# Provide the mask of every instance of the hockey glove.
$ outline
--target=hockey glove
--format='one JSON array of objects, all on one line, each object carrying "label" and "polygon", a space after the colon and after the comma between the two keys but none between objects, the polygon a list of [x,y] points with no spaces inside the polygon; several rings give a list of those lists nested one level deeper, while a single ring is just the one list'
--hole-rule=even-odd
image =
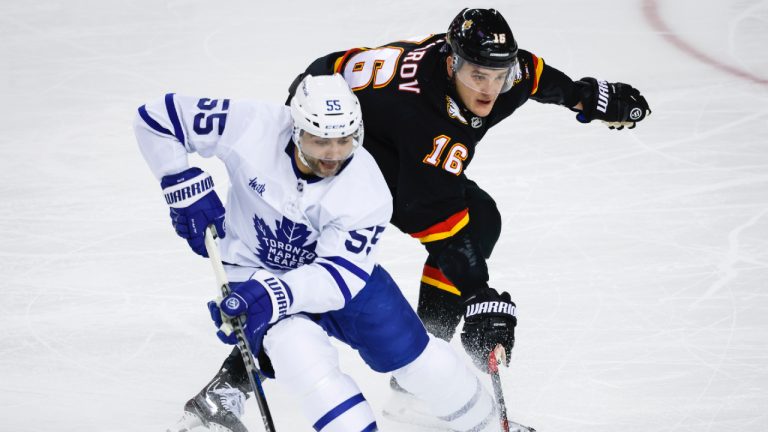
[{"label": "hockey glove", "polygon": [[461,335],[461,341],[466,351],[470,356],[477,367],[483,371],[487,372],[488,358],[489,353],[500,343],[506,351],[506,366],[509,362],[511,349],[514,345],[514,330],[517,323],[515,303],[511,301],[509,293],[505,292],[499,294],[494,288],[483,288],[465,301],[466,310],[464,316],[464,324]]},{"label": "hockey glove", "polygon": [[254,355],[258,355],[264,335],[270,325],[285,317],[289,306],[293,303],[293,298],[290,288],[281,280],[267,271],[261,270],[253,274],[252,279],[239,284],[231,284],[233,291],[219,302],[211,301],[207,305],[211,316],[218,329],[217,335],[222,342],[229,344],[237,344],[236,335],[223,325],[225,320],[240,315],[245,315],[245,324],[243,330]]},{"label": "hockey glove", "polygon": [[204,242],[205,230],[211,223],[215,226],[217,235],[221,238],[225,238],[224,221],[225,210],[213,187],[212,177],[199,168],[193,167],[177,174],[162,177],[161,184],[166,201],[170,208],[170,216],[174,227],[178,235],[186,240],[194,252],[204,257],[208,257]]},{"label": "hockey glove", "polygon": [[583,107],[582,111],[576,116],[577,120],[583,123],[588,123],[595,119],[604,121],[612,129],[620,130],[626,127],[630,129],[634,128],[637,123],[652,113],[648,104],[638,90],[626,83],[610,83],[603,80],[599,81],[590,77],[585,77],[575,83],[578,88],[580,100]]}]

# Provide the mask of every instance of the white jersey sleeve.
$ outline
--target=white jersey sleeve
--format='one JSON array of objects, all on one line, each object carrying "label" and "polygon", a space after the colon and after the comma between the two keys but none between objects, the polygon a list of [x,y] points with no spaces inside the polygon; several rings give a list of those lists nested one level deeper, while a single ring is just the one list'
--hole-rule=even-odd
[{"label": "white jersey sleeve", "polygon": [[134,123],[134,129],[140,149],[155,177],[159,179],[166,175],[178,173],[188,168],[187,154],[195,152],[204,157],[218,156],[223,158],[229,149],[223,137],[227,134],[236,134],[247,127],[250,122],[257,116],[253,111],[258,109],[250,104],[238,102],[231,103],[229,99],[215,99],[184,96],[168,93],[164,98],[139,107]]}]

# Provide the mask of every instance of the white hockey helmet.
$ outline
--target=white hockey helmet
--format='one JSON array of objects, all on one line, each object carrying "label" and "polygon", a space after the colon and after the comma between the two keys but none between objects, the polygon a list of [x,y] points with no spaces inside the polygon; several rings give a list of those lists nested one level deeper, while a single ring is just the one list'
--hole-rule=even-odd
[{"label": "white hockey helmet", "polygon": [[314,76],[308,75],[300,82],[290,103],[290,109],[294,124],[293,136],[295,144],[299,146],[300,152],[323,160],[322,156],[306,153],[301,143],[301,132],[304,131],[321,138],[335,138],[352,137],[353,145],[350,152],[343,159],[347,159],[363,142],[364,130],[360,103],[341,75],[336,74],[328,76]]}]

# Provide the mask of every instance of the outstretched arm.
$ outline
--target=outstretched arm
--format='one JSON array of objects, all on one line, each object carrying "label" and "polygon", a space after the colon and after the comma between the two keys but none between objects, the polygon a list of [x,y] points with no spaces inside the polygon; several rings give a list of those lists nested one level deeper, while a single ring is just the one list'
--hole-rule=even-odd
[{"label": "outstretched arm", "polygon": [[562,105],[578,113],[576,119],[583,123],[588,123],[594,120],[600,120],[606,123],[612,129],[634,128],[637,122],[641,121],[652,113],[644,96],[636,89],[629,84],[618,82],[613,83],[589,77],[583,78],[575,82],[564,73],[553,67],[543,63],[543,60],[530,53],[525,53],[531,57],[527,61],[530,65],[534,79],[533,90],[530,98],[542,103],[552,103]]}]

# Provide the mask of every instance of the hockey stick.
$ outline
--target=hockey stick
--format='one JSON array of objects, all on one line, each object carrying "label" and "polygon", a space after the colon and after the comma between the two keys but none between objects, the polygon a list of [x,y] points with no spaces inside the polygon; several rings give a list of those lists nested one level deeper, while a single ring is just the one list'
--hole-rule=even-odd
[{"label": "hockey stick", "polygon": [[[502,432],[536,432],[534,428],[525,426],[508,420],[507,413],[507,409],[502,389],[499,368],[499,364],[506,364],[506,351],[502,345],[498,344],[494,349],[490,351],[488,358],[488,372],[491,377],[494,394],[499,411],[500,424]],[[510,428],[510,424],[515,428],[513,431]]]},{"label": "hockey stick", "polygon": [[499,365],[505,363],[506,355],[505,349],[502,345],[498,344],[494,349],[490,351],[488,358],[488,371],[491,377],[494,394],[499,412],[501,427],[503,432],[510,432],[506,406],[503,393],[499,371]]},{"label": "hockey stick", "polygon": [[[224,323],[222,327],[229,325],[235,333],[237,340],[237,346],[239,349],[247,372],[252,389],[255,395],[264,425],[267,432],[275,432],[275,426],[266,399],[258,372],[253,360],[248,342],[243,330],[245,323],[245,317],[241,315],[227,320],[223,315]],[[224,268],[222,263],[218,246],[215,241],[216,235],[215,227],[212,225],[205,230],[205,245],[210,259],[217,282],[220,287],[222,296],[225,297],[231,292]]]}]

